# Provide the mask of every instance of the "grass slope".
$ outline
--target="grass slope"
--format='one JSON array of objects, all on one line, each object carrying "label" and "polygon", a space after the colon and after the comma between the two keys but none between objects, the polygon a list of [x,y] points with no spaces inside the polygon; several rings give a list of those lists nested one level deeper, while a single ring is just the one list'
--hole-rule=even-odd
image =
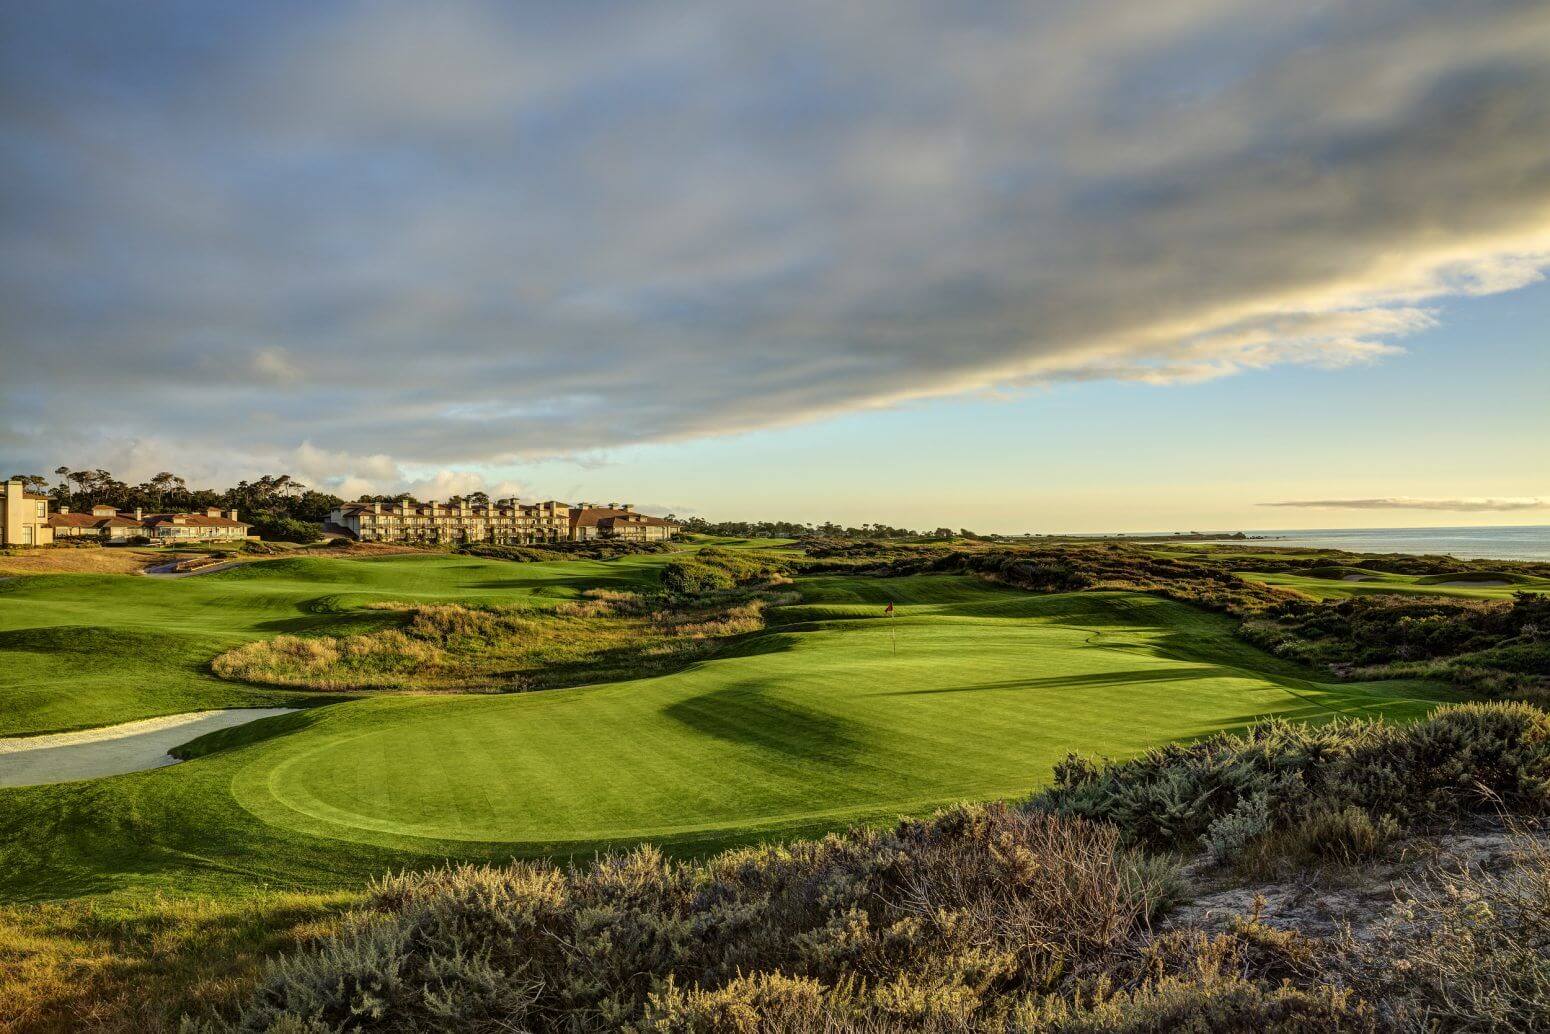
[{"label": "grass slope", "polygon": [[[1463,573],[1444,575],[1406,575],[1350,567],[1321,569],[1321,573],[1265,572],[1239,571],[1242,578],[1295,590],[1316,599],[1342,598],[1373,593],[1426,596],[1454,596],[1491,600],[1509,599],[1517,592],[1550,592],[1550,580],[1503,572]],[[1347,574],[1362,577],[1361,581],[1344,580]]]},{"label": "grass slope", "polygon": [[[500,697],[382,697],[353,700],[261,722],[195,746],[196,759],[175,767],[87,783],[0,792],[0,893],[29,898],[172,887],[230,893],[234,885],[334,886],[396,865],[587,851],[650,838],[685,853],[923,811],[943,802],[1017,795],[1038,786],[1068,749],[1125,757],[1160,743],[1236,728],[1270,714],[1315,721],[1341,714],[1420,715],[1445,694],[1425,682],[1331,684],[1236,640],[1229,620],[1155,597],[1125,593],[1033,595],[967,577],[801,578],[802,603],[773,612],[771,631],[685,671],[652,679]],[[407,557],[373,561],[281,560],[174,583],[92,580],[26,586],[39,615],[29,634],[79,625],[89,612],[103,636],[130,636],[122,655],[209,707],[214,695],[254,692],[209,681],[193,662],[239,640],[279,632],[336,631],[370,620],[351,608],[375,599],[569,597],[583,587],[649,582],[663,556],[588,563],[510,565],[457,558]],[[39,724],[86,724],[103,702],[51,699],[29,683],[6,687]],[[157,628],[188,636],[180,654],[137,655]],[[105,694],[122,683],[105,664],[97,684]],[[138,702],[121,695],[108,702],[122,712]]]},{"label": "grass slope", "polygon": [[212,657],[238,644],[279,634],[345,634],[388,627],[397,620],[393,615],[359,609],[364,602],[386,599],[433,602],[453,600],[569,599],[586,587],[638,587],[656,582],[657,571],[671,556],[630,557],[608,562],[574,561],[523,565],[447,555],[405,555],[371,559],[289,558],[255,562],[222,572],[177,580],[118,575],[64,574],[0,580],[0,736],[70,730],[198,709],[296,702],[307,697],[286,691],[247,687],[215,678],[208,669]]}]

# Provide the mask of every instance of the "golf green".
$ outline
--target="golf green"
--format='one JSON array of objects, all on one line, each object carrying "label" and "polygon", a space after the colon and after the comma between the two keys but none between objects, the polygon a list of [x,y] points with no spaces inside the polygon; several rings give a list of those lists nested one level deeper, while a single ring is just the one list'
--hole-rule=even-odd
[{"label": "golf green", "polygon": [[[682,671],[656,678],[505,696],[389,695],[347,700],[216,734],[202,757],[168,768],[79,784],[0,791],[0,886],[32,896],[151,880],[157,885],[231,877],[310,884],[343,882],[397,863],[581,852],[648,839],[693,851],[917,813],[948,802],[1019,795],[1042,785],[1067,751],[1122,756],[1276,715],[1315,722],[1345,713],[1415,718],[1447,695],[1437,686],[1419,682],[1330,683],[1237,640],[1231,620],[1148,595],[1126,593],[1030,594],[969,577],[919,576],[906,578],[810,577],[797,580],[798,601],[769,611],[770,628]],[[359,607],[377,598],[565,598],[589,584],[642,584],[655,576],[649,557],[601,564],[496,564],[444,558],[280,561],[169,584],[120,577],[120,601],[100,579],[85,581],[102,636],[163,626],[191,636],[207,657],[228,643],[282,631],[353,629],[372,619]],[[172,674],[171,689],[210,707],[209,678],[174,653],[134,655],[138,672]],[[16,627],[22,592],[60,620],[78,626],[86,616],[36,585],[10,591],[3,617]],[[264,690],[215,683],[220,692],[274,698]],[[73,715],[61,703],[39,698],[35,712]],[[144,594],[152,594],[160,613],[144,614]]]}]

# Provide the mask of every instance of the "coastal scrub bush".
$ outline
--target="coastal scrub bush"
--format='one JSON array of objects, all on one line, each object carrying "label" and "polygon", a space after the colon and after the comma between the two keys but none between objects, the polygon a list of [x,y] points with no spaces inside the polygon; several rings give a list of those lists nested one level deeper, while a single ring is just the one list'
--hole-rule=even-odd
[{"label": "coastal scrub bush", "polygon": [[663,590],[684,595],[699,595],[728,590],[740,586],[773,581],[784,572],[783,562],[752,551],[731,551],[707,546],[693,555],[671,561],[664,566],[661,576]]},{"label": "coastal scrub bush", "polygon": [[244,518],[251,527],[252,532],[264,540],[307,544],[322,541],[324,537],[321,523],[302,521],[283,514],[264,512],[254,512]]},{"label": "coastal scrub bush", "polygon": [[656,674],[709,654],[723,640],[762,629],[765,607],[773,597],[719,596],[710,600],[668,598],[607,590],[590,590],[577,600],[561,602],[551,611],[533,607],[377,602],[362,609],[392,613],[399,627],[346,636],[279,636],[238,646],[214,658],[211,670],[220,677],[253,683],[325,690],[397,689],[447,689],[506,692]]},{"label": "coastal scrub bush", "polygon": [[[1194,743],[1156,748],[1134,759],[1102,767],[1073,756],[1056,767],[1054,785],[1029,801],[1036,809],[1115,823],[1128,841],[1156,848],[1187,848],[1204,840],[1215,859],[1225,861],[1257,835],[1290,829],[1311,819],[1310,836],[1337,823],[1326,815],[1353,807],[1369,815],[1386,815],[1399,830],[1426,825],[1469,813],[1492,799],[1515,813],[1538,814],[1550,810],[1550,714],[1523,702],[1452,704],[1409,726],[1362,720],[1342,720],[1315,727],[1271,719],[1240,735],[1220,734]],[[1360,848],[1367,834],[1352,832],[1351,848]],[[1377,820],[1387,834],[1398,831]]]},{"label": "coastal scrub bush", "polygon": [[946,1029],[1000,1016],[1023,996],[1046,995],[1076,974],[1097,972],[1127,948],[1164,897],[1109,826],[996,806],[959,808],[884,830],[858,830],[813,841],[732,851],[701,862],[674,862],[649,847],[603,858],[587,870],[526,861],[499,868],[465,866],[380,880],[371,890],[372,905],[389,917],[348,927],[320,948],[274,964],[245,1010],[222,1029],[243,1031],[584,1030],[785,1030],[829,1021],[883,1024],[879,1029]]},{"label": "coastal scrub bush", "polygon": [[1097,545],[1061,545],[972,549],[933,547],[911,549],[891,546],[868,552],[861,544],[840,548],[807,547],[814,560],[803,566],[808,571],[861,569],[885,577],[930,573],[973,573],[1029,591],[1054,593],[1110,590],[1148,592],[1212,610],[1246,616],[1297,598],[1289,592],[1242,578],[1224,566],[1189,559],[1161,556],[1128,545],[1106,543]]},{"label": "coastal scrub bush", "polygon": [[523,545],[488,543],[471,543],[458,546],[454,551],[460,554],[521,563],[579,559],[612,559],[620,556],[672,552],[675,548],[667,542],[639,542],[615,539],[594,539],[596,540],[547,542],[533,545]]},{"label": "coastal scrub bush", "polygon": [[1550,1016],[1550,845],[1520,831],[1517,837],[1518,863],[1505,871],[1482,871],[1478,868],[1432,869],[1406,894],[1407,904],[1371,938],[1342,937],[1340,966],[1350,980],[1381,1001],[1389,1024],[1396,1029],[1528,1032],[1543,1031]]},{"label": "coastal scrub bush", "polygon": [[1361,679],[1419,677],[1448,680],[1494,695],[1518,694],[1541,700],[1550,698],[1550,635],[1550,596],[1520,591],[1509,601],[1366,594],[1337,601],[1286,601],[1248,619],[1240,631],[1246,639],[1282,657],[1328,668],[1342,675]]}]

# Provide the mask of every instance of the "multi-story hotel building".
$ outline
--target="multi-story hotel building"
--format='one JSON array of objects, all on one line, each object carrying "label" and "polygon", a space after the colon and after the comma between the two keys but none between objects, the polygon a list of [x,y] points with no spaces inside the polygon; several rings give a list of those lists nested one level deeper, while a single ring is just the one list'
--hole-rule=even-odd
[{"label": "multi-story hotel building", "polygon": [[507,498],[483,506],[464,501],[453,503],[417,503],[406,501],[350,503],[330,513],[325,528],[367,542],[446,544],[481,542],[511,545],[610,538],[632,541],[659,541],[668,539],[680,528],[676,522],[637,513],[630,504],[599,506],[585,502],[576,506],[554,501],[526,504]]}]

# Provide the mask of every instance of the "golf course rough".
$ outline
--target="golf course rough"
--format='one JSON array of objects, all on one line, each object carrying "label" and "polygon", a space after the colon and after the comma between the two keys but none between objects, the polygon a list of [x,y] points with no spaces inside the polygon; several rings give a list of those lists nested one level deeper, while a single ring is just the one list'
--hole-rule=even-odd
[{"label": "golf course rough", "polygon": [[[1269,714],[1316,722],[1340,715],[1419,716],[1451,694],[1426,682],[1330,683],[1237,640],[1231,620],[1152,596],[1127,593],[1029,594],[965,576],[889,578],[811,577],[796,581],[801,602],[769,611],[770,628],[680,672],[648,679],[505,696],[376,696],[345,700],[222,733],[202,755],[176,767],[84,784],[0,791],[0,886],[22,895],[47,895],[51,883],[112,887],[147,879],[204,882],[235,865],[251,877],[314,885],[340,883],[397,863],[581,853],[650,839],[684,853],[892,818],[956,801],[1019,796],[1048,781],[1052,766],[1069,751],[1123,757],[1159,744],[1242,727]],[[605,563],[510,564],[444,557],[276,561],[175,583],[119,578],[127,594],[154,593],[172,633],[197,640],[207,657],[237,642],[278,632],[359,630],[380,619],[360,607],[376,600],[563,600],[590,586],[650,585],[661,557],[633,557]],[[69,614],[69,584],[29,588],[51,621],[75,624],[95,617],[97,636],[147,635],[145,610],[130,598],[111,608],[108,580],[87,577],[94,603]],[[175,652],[133,658],[142,669],[166,664],[172,697],[202,693],[205,707],[237,696],[270,704],[305,696],[222,684],[193,669]],[[65,725],[71,709],[38,689],[36,721]],[[19,626],[19,601],[0,599],[0,625]],[[115,846],[102,832],[129,824],[132,847]]]}]

